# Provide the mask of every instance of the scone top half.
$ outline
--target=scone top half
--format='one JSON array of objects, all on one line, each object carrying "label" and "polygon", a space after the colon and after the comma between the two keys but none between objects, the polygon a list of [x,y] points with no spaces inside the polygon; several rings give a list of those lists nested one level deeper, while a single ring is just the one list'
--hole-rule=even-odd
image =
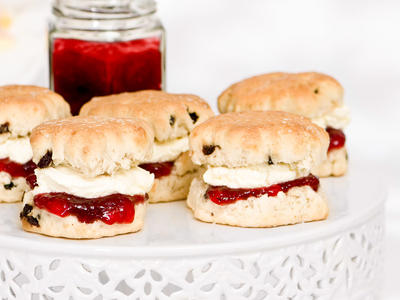
[{"label": "scone top half", "polygon": [[65,118],[71,116],[69,104],[59,95],[45,88],[35,86],[13,85],[8,85],[0,87],[0,142],[6,137],[11,137],[16,138],[26,136],[31,133],[33,128],[44,122],[49,120]]},{"label": "scone top half", "polygon": [[173,94],[160,91],[147,90],[143,91],[94,98],[82,107],[80,115],[94,115],[120,117],[137,117],[147,121],[155,132],[154,140],[153,153],[141,167],[153,173],[156,179],[153,189],[150,195],[150,202],[161,202],[179,200],[186,198],[190,182],[197,169],[192,163],[188,155],[189,145],[189,134],[195,127],[214,115],[207,102],[197,96],[189,94]]},{"label": "scone top half", "polygon": [[[327,214],[327,206],[319,192],[319,179],[311,174],[311,169],[325,159],[329,141],[328,135],[325,130],[314,124],[307,118],[289,113],[276,111],[266,112],[247,112],[222,114],[206,121],[193,130],[190,139],[191,156],[194,163],[205,166],[206,170],[202,177],[193,181],[188,198],[188,204],[193,210],[196,217],[204,221],[247,227],[265,227],[282,225],[325,218]],[[314,210],[313,203],[322,208],[320,215],[314,216],[307,214]],[[292,219],[291,214],[296,214]]]},{"label": "scone top half", "polygon": [[248,111],[266,111],[271,110],[284,111],[305,116],[309,118],[315,123],[323,128],[331,127],[337,129],[343,129],[349,123],[349,111],[343,102],[343,88],[339,82],[330,76],[316,72],[290,73],[277,72],[260,75],[249,78],[236,83],[227,88],[218,98],[218,106],[221,113]]},{"label": "scone top half", "polygon": [[313,124],[308,118],[284,112],[273,111],[265,112],[247,112],[223,114],[212,118],[195,128],[190,137],[191,158],[197,164],[205,164],[211,166],[231,168],[239,168],[252,166],[275,167],[284,164],[303,172],[309,172],[313,166],[326,158],[326,151],[329,143],[328,134],[321,128]]},{"label": "scone top half", "polygon": [[12,202],[21,201],[23,193],[30,189],[25,179],[32,173],[35,166],[32,162],[32,151],[29,141],[29,137],[34,127],[48,120],[64,118],[70,116],[70,109],[68,103],[59,95],[45,88],[33,86],[11,85],[0,86],[0,202]]},{"label": "scone top half", "polygon": [[[37,179],[36,187],[24,197],[24,210],[21,214],[21,219],[29,222],[29,216],[43,215],[43,211],[53,216],[63,217],[72,216],[75,222],[89,224],[101,222],[110,225],[117,223],[132,223],[135,213],[130,202],[136,207],[137,203],[143,203],[153,184],[154,176],[137,166],[151,156],[154,135],[150,126],[143,120],[131,118],[92,117],[73,117],[61,120],[46,122],[37,127],[33,131],[30,139],[33,152],[33,161],[39,166],[35,171]],[[45,234],[75,237],[73,232],[65,233],[54,233],[43,228]],[[103,233],[86,233],[81,235],[77,233],[78,237],[97,237]],[[73,205],[80,203],[79,208]],[[109,232],[103,235],[113,235]],[[40,226],[40,219],[36,225]],[[88,203],[92,204],[85,208]],[[59,222],[68,222],[64,220]]]},{"label": "scone top half", "polygon": [[39,169],[63,166],[73,169],[85,176],[92,177],[107,174],[111,175],[121,170],[128,170],[147,159],[151,154],[154,134],[148,123],[143,120],[135,118],[116,118],[91,116],[89,117],[74,117],[46,122],[35,128],[32,133],[30,140],[33,152],[33,161],[38,165]]}]

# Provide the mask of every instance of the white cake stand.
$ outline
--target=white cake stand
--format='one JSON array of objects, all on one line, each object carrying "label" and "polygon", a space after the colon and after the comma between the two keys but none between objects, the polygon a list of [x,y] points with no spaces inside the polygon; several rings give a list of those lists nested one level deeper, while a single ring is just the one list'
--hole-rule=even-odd
[{"label": "white cake stand", "polygon": [[323,179],[322,185],[330,199],[331,216],[325,221],[268,229],[237,228],[199,222],[194,219],[183,202],[153,205],[149,207],[145,228],[140,233],[96,240],[76,240],[56,239],[24,232],[20,227],[18,217],[19,205],[0,205],[0,299],[147,299],[239,300],[284,299],[364,299],[377,299],[380,286],[382,259],[384,208],[385,191],[367,171],[358,166],[351,166],[351,171],[345,178]]}]

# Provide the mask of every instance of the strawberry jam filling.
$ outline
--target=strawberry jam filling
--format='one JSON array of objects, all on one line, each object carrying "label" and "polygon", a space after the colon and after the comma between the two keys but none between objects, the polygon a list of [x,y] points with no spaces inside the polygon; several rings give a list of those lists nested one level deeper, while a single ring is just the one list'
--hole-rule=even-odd
[{"label": "strawberry jam filling", "polygon": [[106,224],[111,225],[115,223],[121,224],[132,223],[135,216],[135,204],[143,202],[147,199],[147,195],[136,195],[132,196],[121,194],[114,194],[102,197],[94,198],[84,198],[65,193],[42,193],[44,194],[39,194],[34,197],[34,202],[37,207],[41,209],[44,209],[51,213],[61,217],[74,216],[82,223],[92,223],[98,220],[100,220]]},{"label": "strawberry jam filling", "polygon": [[159,178],[165,176],[167,176],[171,174],[174,163],[173,161],[169,162],[151,163],[149,163],[139,165],[139,167],[144,169],[153,174],[154,174],[155,178]]},{"label": "strawberry jam filling", "polygon": [[345,139],[345,135],[342,130],[338,129],[335,129],[331,127],[327,127],[326,130],[329,135],[330,139],[330,143],[329,145],[328,152],[335,149],[339,149],[343,147],[344,147],[346,138]]},{"label": "strawberry jam filling", "polygon": [[12,161],[8,158],[3,158],[5,159],[0,159],[0,172],[5,172],[9,174],[12,178],[23,177],[24,177],[32,189],[36,184],[36,177],[34,173],[35,167],[36,169],[36,165],[34,162],[30,161],[24,164],[20,164]]},{"label": "strawberry jam filling", "polygon": [[311,174],[306,177],[299,178],[294,180],[272,185],[267,187],[248,189],[241,188],[237,189],[232,189],[225,186],[211,186],[206,190],[206,195],[210,200],[219,205],[224,205],[234,203],[239,200],[246,200],[250,197],[254,197],[258,198],[266,194],[270,197],[278,196],[277,195],[280,191],[285,193],[290,189],[294,187],[309,186],[315,191],[318,191],[319,185],[319,179]]}]

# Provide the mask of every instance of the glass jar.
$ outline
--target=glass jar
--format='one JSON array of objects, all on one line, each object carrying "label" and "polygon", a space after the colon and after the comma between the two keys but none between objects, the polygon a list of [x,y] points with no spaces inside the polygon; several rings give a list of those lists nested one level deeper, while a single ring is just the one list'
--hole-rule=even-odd
[{"label": "glass jar", "polygon": [[70,104],[73,115],[78,114],[81,106],[95,96],[99,96],[146,89],[163,90],[165,83],[165,34],[164,29],[156,15],[156,6],[154,0],[55,0],[52,7],[53,19],[50,25],[49,38],[50,82],[51,89],[62,95]]}]

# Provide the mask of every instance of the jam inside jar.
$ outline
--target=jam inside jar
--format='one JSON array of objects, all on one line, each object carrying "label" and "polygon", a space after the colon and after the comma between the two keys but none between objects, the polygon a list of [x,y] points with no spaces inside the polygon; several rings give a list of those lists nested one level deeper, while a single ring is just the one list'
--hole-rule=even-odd
[{"label": "jam inside jar", "polygon": [[[72,114],[77,115],[82,105],[93,97],[148,89],[161,90],[164,86],[165,69],[164,54],[164,29],[155,14],[156,10],[153,0],[132,0],[132,5],[127,6],[125,1],[117,0],[113,2],[113,6],[102,6],[100,2],[91,0],[80,3],[69,0],[60,0],[53,3],[53,22],[50,29],[50,47],[49,51],[50,65],[50,84],[52,89],[63,96],[70,103]],[[136,7],[135,2],[141,2]]]}]

